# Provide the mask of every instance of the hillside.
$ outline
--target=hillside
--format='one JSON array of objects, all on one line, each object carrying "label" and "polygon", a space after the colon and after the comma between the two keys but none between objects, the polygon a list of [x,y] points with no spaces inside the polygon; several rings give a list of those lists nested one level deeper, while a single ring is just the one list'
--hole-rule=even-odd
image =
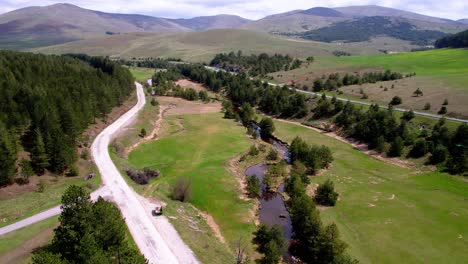
[{"label": "hillside", "polygon": [[435,47],[438,48],[448,48],[446,47],[455,48],[464,48],[468,47],[468,30],[462,32],[445,37],[440,39],[435,42]]},{"label": "hillside", "polygon": [[0,47],[15,49],[26,48],[58,44],[74,40],[85,39],[102,36],[109,34],[128,32],[140,32],[145,31],[170,32],[187,31],[190,30],[175,23],[162,18],[157,18],[139,15],[131,15],[111,14],[89,10],[68,4],[57,4],[44,7],[30,7],[17,10],[4,14],[0,15]]},{"label": "hillside", "polygon": [[418,30],[408,19],[400,18],[375,16],[373,17],[365,17],[351,21],[340,22],[330,26],[295,35],[307,39],[325,42],[341,41],[346,42],[357,42],[368,41],[370,38],[383,35],[409,41],[421,45],[428,45],[433,41],[446,35],[445,33],[433,30]]},{"label": "hillside", "polygon": [[[66,53],[75,52],[116,57],[130,58],[135,57],[174,57],[190,61],[203,61],[208,62],[218,53],[241,50],[246,54],[267,52],[271,54],[275,53],[288,54],[294,57],[304,57],[312,55],[331,55],[333,51],[337,49],[341,50],[342,47],[332,44],[292,40],[263,33],[234,29],[218,29],[209,31],[166,34],[160,34],[138,33],[110,36],[103,38],[79,41],[48,47],[36,49],[37,52],[62,54]],[[353,47],[351,52],[359,52],[361,48]]]},{"label": "hillside", "polygon": [[353,22],[355,18],[372,17],[389,17],[403,19],[419,30],[435,30],[450,33],[455,33],[468,28],[468,26],[460,21],[454,21],[446,19],[427,16],[401,10],[378,6],[372,5],[368,6],[354,6],[334,8],[328,8],[318,7],[305,10],[296,10],[284,13],[268,16],[262,19],[245,24],[242,28],[251,30],[286,34],[304,32],[334,25],[339,22]]},{"label": "hillside", "polygon": [[196,31],[205,30],[224,28],[237,28],[251,21],[249,20],[238,16],[230,15],[218,15],[216,16],[204,16],[187,19],[173,19],[169,20],[184,27],[189,28]]}]

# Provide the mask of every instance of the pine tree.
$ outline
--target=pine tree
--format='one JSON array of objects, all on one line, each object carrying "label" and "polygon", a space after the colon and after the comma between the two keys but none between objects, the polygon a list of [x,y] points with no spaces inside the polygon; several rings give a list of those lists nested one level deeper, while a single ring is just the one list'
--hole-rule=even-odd
[{"label": "pine tree", "polygon": [[34,146],[31,152],[31,162],[36,173],[40,174],[44,173],[45,169],[50,166],[49,159],[46,152],[46,148],[44,142],[41,131],[37,128],[34,133],[35,133],[35,137]]},{"label": "pine tree", "polygon": [[0,186],[10,184],[13,180],[16,170],[17,151],[13,136],[8,132],[4,124],[0,120]]}]

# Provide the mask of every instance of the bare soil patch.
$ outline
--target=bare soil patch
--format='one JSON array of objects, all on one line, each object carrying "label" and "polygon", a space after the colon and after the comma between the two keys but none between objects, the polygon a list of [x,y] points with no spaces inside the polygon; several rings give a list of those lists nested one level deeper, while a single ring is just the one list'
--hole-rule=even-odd
[{"label": "bare soil patch", "polygon": [[224,244],[226,244],[226,241],[221,232],[219,227],[212,216],[206,213],[200,211],[199,213],[202,218],[203,218],[213,231],[214,232],[216,237]]},{"label": "bare soil patch", "polygon": [[221,112],[221,102],[216,102],[204,103],[200,101],[189,101],[179,98],[161,96],[157,98],[161,106],[170,105],[176,105],[172,108],[165,114],[168,116],[174,115],[193,114],[214,113]]},{"label": "bare soil patch", "polygon": [[186,79],[181,79],[173,83],[176,85],[178,85],[184,88],[191,88],[197,91],[207,91],[207,90],[202,84],[194,82],[190,80]]}]

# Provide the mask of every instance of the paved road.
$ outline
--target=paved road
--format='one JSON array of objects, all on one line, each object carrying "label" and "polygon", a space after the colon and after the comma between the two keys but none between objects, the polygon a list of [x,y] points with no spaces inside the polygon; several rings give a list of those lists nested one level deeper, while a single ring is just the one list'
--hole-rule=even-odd
[{"label": "paved road", "polygon": [[[100,196],[113,200],[117,204],[123,215],[127,225],[135,241],[141,252],[149,261],[149,263],[162,263],[166,264],[177,263],[197,264],[198,262],[193,252],[187,247],[173,227],[166,219],[154,220],[150,212],[151,205],[143,198],[138,196],[128,185],[112,161],[109,154],[108,149],[109,144],[118,131],[133,120],[146,103],[144,92],[141,84],[135,83],[137,91],[138,101],[136,105],[98,135],[91,146],[91,152],[94,160],[100,172],[104,186],[91,194],[92,199],[96,199]],[[60,214],[60,206],[55,207],[0,229],[0,236],[13,231],[54,216]]]}]

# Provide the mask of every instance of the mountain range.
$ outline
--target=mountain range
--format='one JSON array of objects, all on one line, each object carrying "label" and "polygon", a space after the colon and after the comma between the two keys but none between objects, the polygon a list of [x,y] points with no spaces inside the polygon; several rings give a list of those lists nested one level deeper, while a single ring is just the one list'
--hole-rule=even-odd
[{"label": "mountain range", "polygon": [[[455,33],[468,28],[467,20],[456,21],[422,15],[395,9],[377,6],[356,6],[333,8],[317,7],[306,10],[296,10],[284,13],[272,15],[259,20],[253,21],[235,15],[222,15],[198,17],[187,19],[172,19],[132,14],[115,14],[85,9],[69,4],[56,4],[48,6],[24,8],[0,15],[0,48],[15,49],[23,49],[54,45],[73,41],[126,33],[147,32],[169,33],[180,32],[201,31],[224,28],[236,28],[312,39],[321,41],[328,40],[356,41],[356,39],[341,39],[343,35],[334,35],[334,32],[340,32],[354,24],[369,24],[369,17],[384,17],[388,23],[384,26],[398,29],[390,31],[406,30],[402,35],[408,35],[407,31],[432,31],[424,41],[433,41],[433,36],[442,36],[446,33]],[[385,35],[385,30],[374,30],[373,34],[365,34],[366,37],[357,39],[362,40],[379,35]],[[355,27],[355,30],[367,30],[367,27]],[[393,38],[406,39],[397,34],[393,34]],[[323,32],[327,32],[327,37],[322,37]],[[362,31],[356,33],[362,36]],[[402,30],[401,24],[405,25]]]}]

